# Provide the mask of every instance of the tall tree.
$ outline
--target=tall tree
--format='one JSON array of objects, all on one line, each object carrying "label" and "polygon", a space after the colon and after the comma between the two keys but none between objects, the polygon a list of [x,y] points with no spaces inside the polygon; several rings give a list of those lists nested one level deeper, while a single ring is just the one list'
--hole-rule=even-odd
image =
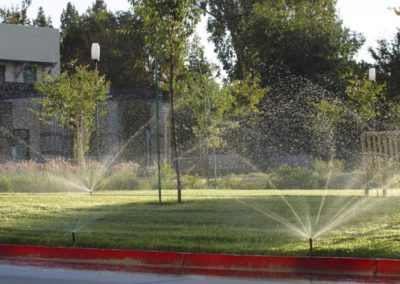
[{"label": "tall tree", "polygon": [[27,12],[30,6],[32,1],[30,0],[22,0],[21,7],[18,6],[9,8],[1,9],[0,10],[0,20],[2,23],[11,24],[29,25],[31,22],[29,18],[28,17]]},{"label": "tall tree", "polygon": [[[240,126],[240,121],[245,118],[247,119],[257,113],[259,104],[262,98],[264,98],[268,90],[267,88],[260,88],[258,79],[252,78],[246,78],[246,80],[236,80],[223,86],[219,85],[213,76],[216,67],[207,62],[204,53],[204,49],[199,43],[199,39],[195,37],[190,46],[190,50],[186,62],[185,67],[177,83],[177,92],[179,96],[177,100],[178,110],[179,114],[184,113],[191,118],[182,121],[186,124],[182,129],[191,129],[193,135],[198,142],[201,163],[203,166],[203,175],[207,176],[208,181],[210,176],[209,165],[209,149],[214,157],[214,176],[216,179],[216,156],[217,150],[223,151],[229,145],[228,140],[228,134]],[[180,140],[184,143],[187,142],[187,136]],[[179,125],[183,123],[180,121]]]},{"label": "tall tree", "polygon": [[131,0],[135,14],[139,15],[143,22],[146,33],[146,41],[147,49],[150,55],[160,66],[167,83],[170,102],[173,160],[175,167],[177,182],[177,187],[178,201],[180,204],[182,200],[181,193],[181,180],[178,156],[176,126],[175,123],[175,93],[176,89],[175,84],[177,73],[182,63],[188,44],[188,40],[190,36],[194,31],[195,27],[199,20],[200,13],[200,9],[196,0],[182,0],[178,1],[174,0]]},{"label": "tall tree", "polygon": [[80,15],[72,4],[68,3],[62,14],[61,19],[62,42],[61,47],[61,60],[65,67],[70,61],[75,59],[81,64],[88,65],[92,64],[90,57],[90,47],[93,42],[100,42],[101,50],[101,60],[99,63],[99,68],[100,72],[106,75],[107,80],[111,81],[113,88],[139,88],[143,89],[148,88],[152,77],[147,68],[147,58],[144,48],[144,38],[142,24],[139,18],[131,12],[119,12],[113,13],[109,11],[103,1],[97,0],[86,12]]},{"label": "tall tree", "polygon": [[32,23],[33,23],[34,26],[45,27],[53,27],[52,24],[51,18],[46,16],[44,12],[43,7],[39,7],[36,19],[34,19]]},{"label": "tall tree", "polygon": [[378,41],[378,47],[375,49],[370,49],[370,53],[376,62],[377,72],[377,81],[380,83],[387,82],[386,97],[391,100],[395,100],[400,102],[400,32],[397,33],[392,41],[382,40]]},{"label": "tall tree", "polygon": [[360,35],[353,34],[343,26],[335,11],[336,0],[302,0],[298,1],[280,0],[209,0],[209,7],[210,16],[208,28],[216,45],[219,56],[232,77],[241,78],[247,73],[264,72],[265,68],[277,62],[283,63],[289,67],[293,74],[306,76],[312,79],[328,76],[336,75],[344,72],[353,56],[363,41]]}]

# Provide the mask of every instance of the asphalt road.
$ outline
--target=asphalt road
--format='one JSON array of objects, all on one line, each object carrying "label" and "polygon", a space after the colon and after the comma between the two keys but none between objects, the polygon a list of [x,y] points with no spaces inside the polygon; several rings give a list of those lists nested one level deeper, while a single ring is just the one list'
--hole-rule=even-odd
[{"label": "asphalt road", "polygon": [[[336,281],[332,281],[290,280],[269,280],[239,279],[220,277],[212,277],[188,275],[180,276],[139,273],[133,273],[98,271],[93,271],[57,268],[49,268],[26,266],[17,265],[5,263],[0,263],[0,284],[51,284],[55,283],[60,284],[100,284],[104,283],[111,284],[162,284],[166,283],[191,284],[198,284],[202,283],[209,284],[238,284],[275,283],[294,283],[298,284],[321,283],[339,283]],[[344,283],[352,283],[350,282],[341,282]]]}]

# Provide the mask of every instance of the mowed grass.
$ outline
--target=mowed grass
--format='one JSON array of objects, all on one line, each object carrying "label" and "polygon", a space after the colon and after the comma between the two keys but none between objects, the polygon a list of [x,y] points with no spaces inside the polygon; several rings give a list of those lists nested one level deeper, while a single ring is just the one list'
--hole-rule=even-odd
[{"label": "mowed grass", "polygon": [[[72,247],[70,246],[105,248],[184,251],[191,252],[281,255],[308,255],[308,241],[291,234],[285,226],[269,217],[262,212],[272,212],[298,227],[309,220],[313,225],[323,201],[319,228],[337,220],[340,210],[347,214],[351,212],[342,208],[349,208],[361,198],[363,191],[349,190],[324,191],[320,190],[292,190],[284,191],[262,190],[185,190],[183,194],[183,204],[177,204],[175,191],[164,191],[164,205],[158,205],[157,191],[98,192],[92,195],[84,193],[32,194],[0,194],[0,244],[24,244]],[[392,196],[387,198],[371,197],[368,201],[368,210],[358,212],[357,217],[327,233],[314,241],[315,255],[326,256],[374,257],[387,258],[400,258],[400,198]],[[71,234],[75,230],[77,243],[73,245]],[[300,217],[300,222],[288,205],[289,204]],[[322,200],[326,192],[326,199]]]}]

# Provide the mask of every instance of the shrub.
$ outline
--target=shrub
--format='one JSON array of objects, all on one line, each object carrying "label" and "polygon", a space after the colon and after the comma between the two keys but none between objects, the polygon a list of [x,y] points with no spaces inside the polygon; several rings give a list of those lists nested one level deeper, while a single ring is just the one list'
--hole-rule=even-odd
[{"label": "shrub", "polygon": [[269,175],[262,173],[251,173],[249,174],[241,174],[243,175],[236,174],[232,174],[219,178],[216,185],[217,188],[236,189],[263,189],[267,188],[267,186],[269,179]]},{"label": "shrub", "polygon": [[206,179],[197,176],[189,175],[184,175],[182,178],[183,184],[183,188],[188,189],[202,189],[207,188],[207,183]]},{"label": "shrub", "polygon": [[270,188],[277,189],[314,189],[319,187],[318,178],[314,171],[309,169],[300,167],[295,167],[283,166],[271,172],[270,179]]},{"label": "shrub", "polygon": [[[364,186],[364,175],[362,172],[354,171],[355,172],[347,173],[343,173],[336,175],[332,176],[327,185],[327,188],[332,189],[362,189]],[[321,185],[321,188],[324,188],[326,185],[326,181],[325,184]]]},{"label": "shrub", "polygon": [[337,175],[343,173],[344,169],[344,162],[340,160],[332,160],[328,162],[327,162],[320,160],[316,160],[313,165],[313,168],[317,175],[323,177],[327,177],[329,173],[332,175]]},{"label": "shrub", "polygon": [[[162,188],[165,189],[175,189],[176,187],[176,175],[174,170],[168,163],[164,163],[161,167],[161,178]],[[158,188],[158,175],[156,170],[152,177],[151,184],[151,188],[156,189]]]},{"label": "shrub", "polygon": [[105,178],[100,184],[99,189],[102,190],[128,190],[139,189],[139,187],[140,183],[138,178],[131,172],[127,171],[119,171],[121,172],[116,172]]},{"label": "shrub", "polygon": [[4,176],[0,176],[0,191],[3,192],[7,192],[11,191],[11,183],[8,177]]}]

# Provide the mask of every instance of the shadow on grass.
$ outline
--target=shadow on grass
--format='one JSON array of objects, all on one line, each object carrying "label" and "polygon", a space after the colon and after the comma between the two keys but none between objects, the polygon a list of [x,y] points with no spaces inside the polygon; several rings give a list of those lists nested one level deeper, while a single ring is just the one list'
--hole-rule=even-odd
[{"label": "shadow on grass", "polygon": [[[308,241],[294,236],[285,226],[254,209],[255,207],[263,211],[276,213],[289,223],[299,227],[309,219],[314,220],[321,201],[320,197],[286,197],[300,217],[300,222],[281,198],[276,196],[256,197],[241,197],[239,202],[234,198],[203,198],[193,199],[177,205],[171,198],[161,206],[156,202],[155,195],[148,198],[126,195],[118,196],[106,195],[87,195],[33,196],[29,198],[11,198],[0,203],[0,214],[2,221],[0,228],[0,243],[57,246],[69,246],[126,249],[167,250],[195,252],[282,255],[308,255]],[[400,253],[395,248],[399,246],[396,238],[400,238],[400,230],[394,229],[393,224],[399,220],[397,206],[399,198],[387,201],[385,205],[354,220],[340,231],[332,232],[321,239],[315,241],[315,255],[321,256],[400,257]],[[328,197],[326,201],[328,209],[321,217],[321,222],[327,222],[334,216],[332,212],[339,210],[344,198]],[[72,243],[72,232],[75,232],[76,243]],[[390,233],[387,238],[381,237]]]}]

